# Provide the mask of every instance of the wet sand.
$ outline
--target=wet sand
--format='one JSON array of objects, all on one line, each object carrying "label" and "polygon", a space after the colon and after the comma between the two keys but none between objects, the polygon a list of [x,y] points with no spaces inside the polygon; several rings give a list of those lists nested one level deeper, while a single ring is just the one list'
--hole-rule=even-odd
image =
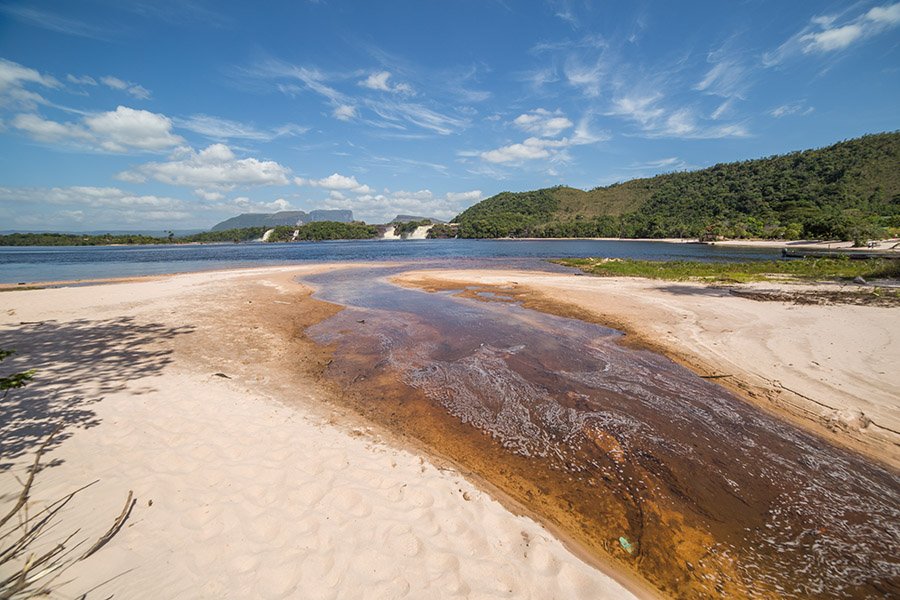
[{"label": "wet sand", "polygon": [[[891,549],[897,536],[899,484],[895,472],[828,444],[732,395],[728,391],[655,354],[625,346],[619,333],[580,321],[538,313],[518,306],[504,289],[469,290],[469,298],[392,290],[386,279],[397,271],[371,269],[309,278],[323,298],[352,307],[308,330],[313,339],[332,346],[336,354],[325,375],[341,384],[345,401],[365,416],[415,440],[477,474],[578,541],[596,555],[638,573],[667,594],[682,597],[756,594],[774,597],[864,597],[897,591],[898,564]],[[550,278],[561,276],[519,272],[514,275]],[[408,281],[437,275],[399,275]],[[484,271],[481,276],[504,278],[507,274]],[[466,279],[466,271],[449,275]]]}]

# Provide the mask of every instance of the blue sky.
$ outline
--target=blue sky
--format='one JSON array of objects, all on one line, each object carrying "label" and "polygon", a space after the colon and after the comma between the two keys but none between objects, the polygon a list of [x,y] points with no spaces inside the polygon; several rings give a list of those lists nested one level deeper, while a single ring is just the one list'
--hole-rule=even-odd
[{"label": "blue sky", "polygon": [[346,207],[368,222],[382,222],[400,213],[449,218],[480,199],[505,190],[518,191],[563,184],[587,189],[638,177],[826,145],[838,140],[900,128],[900,3],[795,1],[633,2],[506,0],[239,3],[192,0],[84,0],[77,2],[0,2],[0,229],[69,230],[203,228],[241,212]]}]

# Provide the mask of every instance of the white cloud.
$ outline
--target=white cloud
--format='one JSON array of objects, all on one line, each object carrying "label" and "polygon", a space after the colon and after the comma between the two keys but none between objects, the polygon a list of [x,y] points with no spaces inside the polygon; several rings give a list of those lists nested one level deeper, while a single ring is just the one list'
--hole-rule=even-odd
[{"label": "white cloud", "polygon": [[370,74],[368,78],[359,82],[359,85],[375,90],[391,91],[391,88],[387,82],[391,75],[388,71],[383,71],[381,72]]},{"label": "white cloud", "polygon": [[[519,143],[515,143],[475,154],[490,163],[520,165],[528,161],[547,159],[553,162],[568,162],[570,158],[567,149],[576,146],[587,145],[610,139],[606,133],[598,133],[591,131],[591,123],[593,116],[592,112],[585,113],[570,137],[556,138],[552,137],[573,126],[573,123],[559,113],[551,113],[543,109],[536,110],[519,116],[513,123],[520,128],[543,135],[543,137],[532,136]],[[473,153],[461,152],[459,156],[471,156]]]},{"label": "white cloud", "polygon": [[223,193],[215,191],[210,191],[199,188],[194,190],[194,194],[203,199],[209,201],[218,201],[224,199],[225,195]]},{"label": "white cloud", "polygon": [[554,149],[566,146],[568,140],[551,140],[531,137],[520,143],[516,143],[505,146],[481,153],[481,158],[492,163],[520,163],[524,161],[548,158],[552,155]]},{"label": "white cloud", "polygon": [[230,209],[235,211],[248,212],[279,212],[294,209],[290,202],[282,198],[269,202],[256,202],[247,197],[242,196],[234,198],[227,202],[214,205],[212,208],[221,209]]},{"label": "white cloud", "polygon": [[105,76],[100,78],[101,83],[112,89],[124,91],[137,99],[149,99],[151,94],[147,89],[140,85],[125,81],[113,76]]},{"label": "white cloud", "polygon": [[288,201],[282,198],[279,198],[265,205],[267,208],[276,212],[289,210],[293,207]]},{"label": "white cloud", "polygon": [[272,129],[261,130],[252,125],[204,114],[197,114],[185,119],[179,119],[175,122],[178,127],[198,133],[212,139],[222,141],[230,139],[244,139],[258,141],[270,141],[277,138],[287,136],[297,136],[306,133],[308,129],[295,124],[288,123]]},{"label": "white cloud", "polygon": [[358,115],[356,108],[354,106],[347,104],[342,104],[335,107],[332,114],[337,120],[348,121],[357,117]]},{"label": "white cloud", "polygon": [[331,190],[342,190],[351,191],[358,194],[368,194],[373,191],[369,186],[359,183],[354,176],[345,176],[338,173],[334,173],[331,175],[321,179],[306,179],[297,177],[293,180],[297,185],[304,186],[319,187]]},{"label": "white cloud", "polygon": [[11,122],[12,127],[25,132],[34,139],[44,142],[74,141],[90,144],[96,141],[94,137],[83,125],[68,123],[60,123],[44,119],[36,114],[19,114]]},{"label": "white cloud", "polygon": [[483,198],[483,194],[481,190],[471,190],[473,191],[461,192],[449,192],[445,195],[447,199],[452,202],[475,202],[479,201]]},{"label": "white cloud", "polygon": [[134,149],[146,151],[159,151],[181,144],[185,140],[171,132],[172,124],[168,118],[160,114],[119,106],[117,110],[85,116],[80,123],[63,123],[46,119],[36,114],[19,114],[13,120],[11,125],[40,141],[65,143],[119,153]]},{"label": "white cloud", "polygon": [[171,185],[183,186],[211,191],[224,191],[239,186],[285,185],[289,183],[289,169],[274,161],[262,161],[255,158],[238,159],[229,147],[223,144],[214,144],[199,152],[192,149],[179,149],[167,162],[153,162],[142,165],[133,170],[118,174],[119,179],[124,179],[142,176]]},{"label": "white cloud", "polygon": [[893,26],[900,24],[900,3],[893,3],[895,4],[878,7],[874,7],[867,12],[865,16],[866,21]]},{"label": "white cloud", "polygon": [[14,200],[44,202],[57,205],[78,205],[91,208],[105,207],[142,206],[156,208],[181,208],[186,205],[183,201],[175,198],[150,195],[135,195],[114,187],[72,186],[68,187],[40,188],[20,188],[0,187],[0,199],[9,201]]},{"label": "white cloud", "polygon": [[137,110],[119,105],[116,110],[86,117],[83,121],[100,142],[103,149],[115,152],[123,152],[130,148],[154,151],[166,149],[183,142],[182,138],[171,132],[172,122],[163,115],[143,110]]},{"label": "white cloud", "polygon": [[152,195],[139,195],[113,187],[72,186],[48,188],[0,188],[0,204],[9,203],[18,208],[12,222],[19,224],[39,224],[43,227],[56,227],[65,228],[75,222],[86,222],[95,227],[132,225],[143,226],[158,224],[171,228],[175,223],[191,217],[188,204],[177,198]]},{"label": "white cloud", "polygon": [[532,111],[520,115],[514,119],[513,124],[525,131],[541,137],[555,137],[567,129],[571,128],[574,124],[559,110],[552,112],[542,108],[539,108]]},{"label": "white cloud", "polygon": [[416,191],[397,191],[378,194],[365,194],[354,197],[343,197],[331,196],[322,204],[327,208],[353,210],[355,218],[371,223],[386,223],[399,214],[403,214],[448,220],[456,215],[469,205],[483,197],[482,192],[478,190],[463,192],[449,192],[442,196],[435,195],[431,190],[425,189]]},{"label": "white cloud", "polygon": [[371,73],[367,78],[358,82],[358,85],[370,89],[395,93],[412,94],[413,90],[407,83],[400,83],[393,86],[389,81],[392,75],[387,71],[381,71],[379,72]]},{"label": "white cloud", "polygon": [[859,25],[855,24],[850,24],[842,27],[831,29],[816,33],[811,33],[801,37],[801,42],[803,42],[803,52],[808,53],[816,51],[824,52],[838,50],[845,48],[855,41],[863,36],[864,32],[863,28]]},{"label": "white cloud", "polygon": [[36,106],[47,103],[38,93],[25,89],[26,84],[34,84],[46,88],[60,88],[60,83],[51,76],[42,74],[35,70],[5,59],[0,59],[0,106],[30,110],[34,110]]},{"label": "white cloud", "polygon": [[886,5],[874,7],[856,16],[842,21],[836,16],[830,15],[813,17],[809,24],[774,50],[763,55],[763,65],[769,67],[778,65],[790,58],[803,54],[823,54],[841,51],[859,42],[889,30],[900,25],[900,2]]}]

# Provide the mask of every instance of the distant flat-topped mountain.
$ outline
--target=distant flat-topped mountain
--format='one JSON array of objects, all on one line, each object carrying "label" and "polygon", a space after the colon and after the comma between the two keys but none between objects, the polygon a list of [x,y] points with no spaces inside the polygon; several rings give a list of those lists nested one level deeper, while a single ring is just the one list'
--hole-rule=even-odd
[{"label": "distant flat-topped mountain", "polygon": [[211,231],[220,231],[232,229],[239,229],[253,227],[268,227],[301,225],[312,222],[329,221],[348,223],[353,221],[352,210],[314,210],[308,213],[304,211],[284,211],[271,214],[265,213],[245,213],[219,223],[212,227]]}]

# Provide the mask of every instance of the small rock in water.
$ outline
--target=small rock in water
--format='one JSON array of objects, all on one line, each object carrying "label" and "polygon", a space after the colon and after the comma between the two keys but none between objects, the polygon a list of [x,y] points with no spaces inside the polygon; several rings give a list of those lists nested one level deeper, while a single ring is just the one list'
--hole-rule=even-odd
[{"label": "small rock in water", "polygon": [[860,276],[856,276],[853,280],[854,283],[858,284],[863,285],[867,284],[867,282],[864,278]]}]

